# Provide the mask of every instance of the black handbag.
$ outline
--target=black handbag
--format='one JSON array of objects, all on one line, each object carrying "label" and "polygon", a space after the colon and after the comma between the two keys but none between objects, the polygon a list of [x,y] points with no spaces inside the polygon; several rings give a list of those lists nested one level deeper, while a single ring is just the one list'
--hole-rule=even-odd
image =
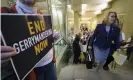
[{"label": "black handbag", "polygon": [[92,54],[92,51],[88,51],[85,61],[87,70],[88,69],[92,69],[94,66],[94,59],[92,58],[94,58]]}]

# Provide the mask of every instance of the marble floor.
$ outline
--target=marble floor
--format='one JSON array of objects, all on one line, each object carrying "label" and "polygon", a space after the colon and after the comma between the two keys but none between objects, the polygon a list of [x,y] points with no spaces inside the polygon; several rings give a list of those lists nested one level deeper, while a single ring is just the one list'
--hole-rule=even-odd
[{"label": "marble floor", "polygon": [[116,69],[112,69],[109,71],[101,70],[101,72],[99,73],[95,71],[97,70],[93,69],[86,69],[86,66],[83,64],[79,64],[75,65],[71,64],[72,65],[69,65],[63,68],[60,73],[59,76],[58,80],[133,80],[133,69],[129,70],[131,69],[127,69],[123,67],[123,68],[121,67],[120,69],[119,65]]}]

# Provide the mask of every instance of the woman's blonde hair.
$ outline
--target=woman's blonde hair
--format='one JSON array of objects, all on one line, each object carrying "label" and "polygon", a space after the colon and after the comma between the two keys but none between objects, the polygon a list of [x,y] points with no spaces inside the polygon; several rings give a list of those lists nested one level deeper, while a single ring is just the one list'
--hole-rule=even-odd
[{"label": "woman's blonde hair", "polygon": [[116,20],[117,18],[117,13],[115,12],[109,12],[106,16],[104,20],[103,19],[102,24],[107,24],[108,22],[108,18],[111,13],[114,13],[115,15]]}]

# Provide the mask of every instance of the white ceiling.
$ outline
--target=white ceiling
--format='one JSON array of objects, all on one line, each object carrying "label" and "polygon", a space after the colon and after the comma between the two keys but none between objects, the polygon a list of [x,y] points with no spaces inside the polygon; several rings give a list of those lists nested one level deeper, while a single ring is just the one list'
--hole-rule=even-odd
[{"label": "white ceiling", "polygon": [[69,0],[69,3],[72,7],[73,9],[74,7],[74,11],[76,6],[80,6],[81,9],[81,4],[87,4],[87,9],[92,11],[93,10],[94,10],[98,7],[100,7],[98,6],[109,1],[112,1],[110,0]]},{"label": "white ceiling", "polygon": [[[79,11],[79,13],[82,17],[86,18],[87,17],[94,17],[97,15],[93,13],[96,11],[101,10],[101,8],[102,8],[106,7],[102,5],[104,4],[105,5],[107,3],[113,0],[69,0],[68,3],[70,6],[71,4],[71,9],[68,8],[68,15],[69,13],[70,17],[74,17],[72,10],[75,11]],[[82,4],[85,4],[86,6],[84,12],[85,10],[84,14],[81,14],[82,10],[83,12],[82,8]],[[109,4],[107,8],[111,7],[110,6]]]},{"label": "white ceiling", "polygon": [[[98,4],[100,4],[104,2],[111,1],[109,0],[68,0],[68,4],[71,4],[69,5],[74,4],[80,4],[78,3],[83,4],[95,4],[93,5]],[[73,2],[74,2],[74,3],[73,4]]]},{"label": "white ceiling", "polygon": [[[71,9],[68,9],[68,15],[70,15],[70,17],[73,17],[73,13],[72,10],[75,11],[79,11],[79,14],[83,17],[91,17],[89,16],[93,17],[97,16],[94,14],[95,11],[99,9],[100,5],[108,1],[111,1],[109,0],[67,0],[68,4],[71,5]],[[35,5],[37,5],[39,9],[46,9],[47,7],[47,5],[46,0],[37,0],[37,4]],[[56,8],[60,8],[60,9],[64,6],[63,3],[67,1],[65,0],[50,0],[54,3],[51,4],[56,4]],[[85,13],[83,15],[81,14],[82,8],[82,4],[87,4]]]},{"label": "white ceiling", "polygon": [[[66,0],[51,0],[51,2],[53,6],[54,5],[57,7],[55,8],[62,9],[64,6],[64,2],[65,4]],[[36,5],[39,9],[44,9],[48,8],[48,6],[46,0],[37,0]],[[50,1],[50,0],[47,0],[49,1]]]}]

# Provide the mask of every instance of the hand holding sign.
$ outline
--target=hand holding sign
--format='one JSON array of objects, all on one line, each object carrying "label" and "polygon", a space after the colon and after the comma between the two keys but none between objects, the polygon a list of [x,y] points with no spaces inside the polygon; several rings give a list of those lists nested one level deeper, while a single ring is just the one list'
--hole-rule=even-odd
[{"label": "hand holding sign", "polygon": [[1,60],[2,64],[10,60],[9,59],[9,58],[15,55],[16,55],[16,53],[15,49],[9,46],[1,46]]}]

